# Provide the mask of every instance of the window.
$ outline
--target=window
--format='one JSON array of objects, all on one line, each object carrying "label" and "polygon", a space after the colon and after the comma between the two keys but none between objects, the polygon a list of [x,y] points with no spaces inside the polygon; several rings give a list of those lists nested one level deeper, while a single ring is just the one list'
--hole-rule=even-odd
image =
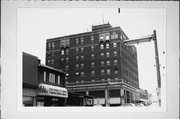
[{"label": "window", "polygon": [[104,53],[101,53],[101,57],[105,56],[104,55]]},{"label": "window", "polygon": [[94,54],[91,54],[91,59],[94,59]]},{"label": "window", "polygon": [[51,64],[54,64],[54,59],[52,59],[51,62]]},{"label": "window", "polygon": [[102,44],[100,44],[100,49],[104,49],[104,45]]},{"label": "window", "polygon": [[110,53],[108,51],[106,54],[106,57],[110,57]]},{"label": "window", "polygon": [[107,74],[110,74],[110,69],[107,69]]},{"label": "window", "polygon": [[91,46],[91,51],[94,51],[94,46]]},{"label": "window", "polygon": [[107,35],[106,38],[106,40],[109,40],[109,35]]},{"label": "window", "polygon": [[118,80],[118,77],[115,77],[115,80]]},{"label": "window", "polygon": [[51,49],[51,43],[48,43],[48,49]]},{"label": "window", "polygon": [[109,43],[106,43],[106,48],[109,49]]},{"label": "window", "polygon": [[118,60],[114,60],[114,65],[117,65],[118,64]]},{"label": "window", "polygon": [[118,68],[115,68],[114,70],[114,74],[118,74]]},{"label": "window", "polygon": [[53,41],[52,43],[52,49],[56,48],[55,47],[55,43]]},{"label": "window", "polygon": [[47,53],[48,56],[52,56],[52,53],[48,52],[50,53]]},{"label": "window", "polygon": [[48,64],[52,63],[51,62],[51,60],[48,60]]},{"label": "window", "polygon": [[69,52],[69,49],[66,49],[66,53],[68,56]]},{"label": "window", "polygon": [[117,43],[113,43],[113,46],[114,48],[117,47]]},{"label": "window", "polygon": [[54,57],[54,52],[52,52],[52,57]]},{"label": "window", "polygon": [[95,71],[91,71],[91,76],[95,76]]},{"label": "window", "polygon": [[53,83],[55,83],[55,74],[53,74]]},{"label": "window", "polygon": [[120,36],[121,40],[123,40],[123,36],[121,34]]},{"label": "window", "polygon": [[84,72],[81,72],[81,77],[84,77]]},{"label": "window", "polygon": [[117,56],[117,51],[115,51],[113,52],[114,56]]},{"label": "window", "polygon": [[81,69],[84,69],[84,64],[81,64]]},{"label": "window", "polygon": [[79,64],[76,64],[76,69],[79,69]]},{"label": "window", "polygon": [[100,41],[104,40],[104,37],[102,36],[100,36]]},{"label": "window", "polygon": [[104,75],[105,74],[105,70],[101,70],[101,75]]},{"label": "window", "polygon": [[79,72],[78,72],[75,73],[77,77],[79,74]]},{"label": "window", "polygon": [[61,55],[64,55],[64,49],[61,50]]},{"label": "window", "polygon": [[107,78],[107,80],[109,83],[111,79],[109,78]]},{"label": "window", "polygon": [[77,37],[75,41],[77,46],[78,44],[79,46],[79,39]]},{"label": "window", "polygon": [[64,58],[61,58],[62,63],[64,60]]},{"label": "window", "polygon": [[68,56],[67,58],[66,56],[66,62],[70,61],[69,60]]},{"label": "window", "polygon": [[58,79],[57,80],[59,85],[60,83],[60,76],[58,74]]},{"label": "window", "polygon": [[44,83],[46,80],[46,72],[44,70]]},{"label": "window", "polygon": [[49,73],[49,82],[54,83],[55,83],[55,74]]},{"label": "window", "polygon": [[84,56],[82,54],[81,56],[81,60],[84,60]]},{"label": "window", "polygon": [[84,48],[82,46],[81,51],[82,52],[84,52]]},{"label": "window", "polygon": [[65,47],[63,48],[68,47],[69,47],[70,43],[70,39],[64,38],[60,40],[60,47]]},{"label": "window", "polygon": [[110,61],[108,61],[110,60],[106,61],[107,66],[110,66]]},{"label": "window", "polygon": [[111,36],[111,39],[118,39],[118,34],[115,33],[117,32],[113,32]]},{"label": "window", "polygon": [[91,67],[94,68],[95,63],[93,62],[91,62]]},{"label": "window", "polygon": [[80,52],[79,51],[79,48],[76,48],[76,53]]},{"label": "window", "polygon": [[101,61],[101,66],[104,66],[104,61]]},{"label": "window", "polygon": [[103,33],[99,34],[99,41],[103,41],[110,40],[109,36],[110,36],[108,32],[107,33]]},{"label": "window", "polygon": [[66,65],[66,70],[69,70],[69,65]]},{"label": "window", "polygon": [[81,45],[85,44],[84,43],[83,36],[81,39]]},{"label": "window", "polygon": [[76,61],[80,60],[79,59],[79,56],[76,56]]},{"label": "window", "polygon": [[94,43],[94,36],[91,36],[91,43]]}]

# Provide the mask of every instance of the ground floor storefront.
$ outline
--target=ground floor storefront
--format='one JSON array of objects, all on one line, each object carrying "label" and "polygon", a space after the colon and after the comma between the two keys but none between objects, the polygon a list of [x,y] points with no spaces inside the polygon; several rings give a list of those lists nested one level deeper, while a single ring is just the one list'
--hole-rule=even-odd
[{"label": "ground floor storefront", "polygon": [[37,106],[65,106],[66,104],[66,98],[55,97],[47,96],[37,96]]},{"label": "ground floor storefront", "polygon": [[93,105],[100,105],[98,104],[105,106],[119,106],[125,103],[134,103],[136,99],[136,95],[137,91],[136,91],[137,89],[131,86],[123,84],[124,83],[117,83],[119,84],[111,85],[106,85],[100,84],[84,86],[83,85],[79,86],[67,86],[67,88],[69,91],[79,93],[88,95],[93,97]]},{"label": "ground floor storefront", "polygon": [[66,88],[62,87],[55,86],[47,84],[40,83],[38,86],[37,95],[37,106],[65,106],[66,104],[66,103],[68,96],[68,92]]},{"label": "ground floor storefront", "polygon": [[22,98],[23,106],[36,106],[37,98],[36,97],[37,89],[36,88],[24,87],[23,88],[23,97]]}]

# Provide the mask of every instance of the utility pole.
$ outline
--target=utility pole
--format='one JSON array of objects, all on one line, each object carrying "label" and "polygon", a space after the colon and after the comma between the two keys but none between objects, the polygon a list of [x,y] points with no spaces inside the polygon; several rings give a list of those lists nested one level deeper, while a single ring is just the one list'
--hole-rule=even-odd
[{"label": "utility pole", "polygon": [[129,40],[125,40],[124,43],[129,44],[138,44],[144,42],[149,42],[153,40],[154,41],[155,53],[156,66],[157,78],[157,86],[158,86],[157,90],[157,94],[159,105],[160,107],[161,105],[161,82],[160,67],[159,61],[158,48],[157,41],[156,32],[157,31],[153,30],[153,34],[152,35],[148,35],[148,36],[142,38]]},{"label": "utility pole", "polygon": [[154,36],[153,41],[154,39],[155,53],[156,64],[157,78],[157,84],[158,86],[157,93],[159,104],[160,107],[161,105],[161,101],[160,97],[161,91],[161,81],[160,68],[159,59],[158,50],[157,41],[156,32],[154,29],[153,34]]}]

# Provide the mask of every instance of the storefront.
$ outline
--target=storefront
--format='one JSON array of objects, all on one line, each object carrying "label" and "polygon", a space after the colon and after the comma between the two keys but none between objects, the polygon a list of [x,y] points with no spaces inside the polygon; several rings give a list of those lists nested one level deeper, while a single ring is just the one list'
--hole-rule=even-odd
[{"label": "storefront", "polygon": [[27,88],[23,88],[23,99],[22,97],[23,101],[23,106],[36,106],[36,93],[37,89],[33,88],[29,88],[25,87]]},{"label": "storefront", "polygon": [[38,86],[37,97],[37,106],[64,106],[66,105],[66,101],[68,97],[68,92],[66,88],[55,86],[47,84],[43,84],[41,82]]}]

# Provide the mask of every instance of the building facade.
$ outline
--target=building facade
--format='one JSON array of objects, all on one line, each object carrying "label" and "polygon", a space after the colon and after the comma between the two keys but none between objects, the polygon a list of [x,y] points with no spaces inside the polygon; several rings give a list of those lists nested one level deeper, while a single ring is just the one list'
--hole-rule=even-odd
[{"label": "building facade", "polygon": [[38,63],[39,65],[38,58],[35,56],[33,56],[29,54],[25,53],[23,53],[23,93],[22,91],[23,97],[23,105],[26,106],[36,106],[37,98],[36,94],[38,83]]},{"label": "building facade", "polygon": [[66,104],[66,100],[68,97],[68,93],[66,88],[64,88],[65,86],[65,72],[61,71],[62,70],[57,69],[41,64],[39,59],[38,58],[38,57],[23,52],[23,97],[23,105],[26,106],[62,106]]},{"label": "building facade", "polygon": [[92,26],[92,31],[78,34],[60,37],[55,38],[47,39],[46,48],[46,65],[59,69],[64,69],[67,73],[66,86],[70,92],[76,92],[89,95],[95,97],[94,104],[98,104],[107,105],[107,104],[114,105],[119,105],[125,103],[133,102],[134,98],[134,94],[139,87],[138,72],[137,58],[137,54],[135,46],[129,46],[123,43],[124,40],[128,40],[128,38],[120,27],[112,27],[109,23],[100,25]]}]

